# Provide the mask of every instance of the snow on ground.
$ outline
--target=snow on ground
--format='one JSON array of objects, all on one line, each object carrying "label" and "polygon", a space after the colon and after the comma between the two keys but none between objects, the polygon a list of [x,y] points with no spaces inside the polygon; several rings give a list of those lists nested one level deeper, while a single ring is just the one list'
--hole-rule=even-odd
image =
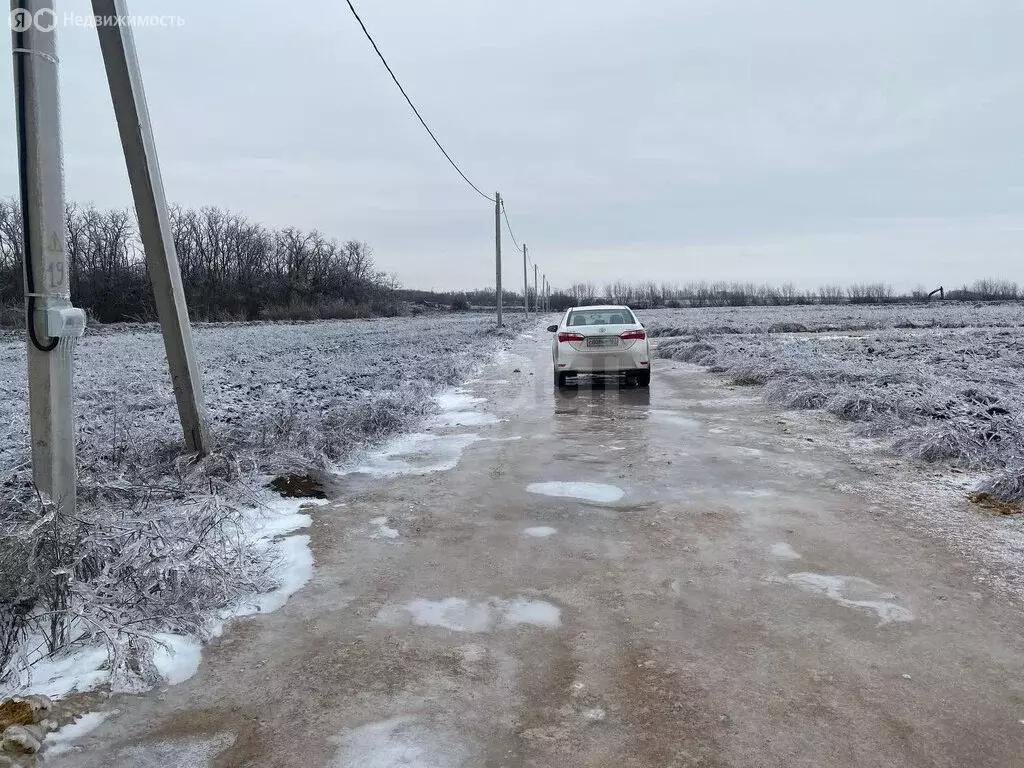
[{"label": "snow on ground", "polygon": [[558,532],[555,528],[546,526],[540,526],[536,527],[532,527],[524,529],[524,535],[535,538],[546,538],[554,535]]},{"label": "snow on ground", "polygon": [[119,710],[110,710],[103,712],[91,712],[83,715],[73,722],[66,725],[55,732],[47,736],[46,741],[45,755],[51,758],[70,751],[74,742],[87,735],[98,727],[112,715],[119,714]]}]

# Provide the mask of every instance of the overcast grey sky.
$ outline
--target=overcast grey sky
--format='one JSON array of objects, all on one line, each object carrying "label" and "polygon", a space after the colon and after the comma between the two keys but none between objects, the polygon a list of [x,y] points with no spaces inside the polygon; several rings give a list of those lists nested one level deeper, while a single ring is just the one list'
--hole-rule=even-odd
[{"label": "overcast grey sky", "polygon": [[[1023,280],[1024,222],[1024,4],[1018,0],[866,0],[848,4],[815,0],[389,0],[358,0],[356,7],[429,123],[475,184],[504,195],[513,226],[556,286],[582,279],[793,281],[809,288],[827,281],[887,280],[900,287],[949,285],[987,275]],[[424,134],[341,0],[288,3],[263,0],[129,0],[132,13],[175,13],[183,26],[135,30],[168,197],[187,206],[225,206],[271,226],[294,225],[371,243],[379,265],[410,287],[465,288],[493,285],[493,207],[465,185]],[[131,202],[94,29],[59,28],[68,198],[105,206]],[[2,80],[3,191],[17,192],[11,74]],[[515,286],[522,273],[509,244],[504,280]],[[86,0],[58,0],[59,13],[89,14]]]}]

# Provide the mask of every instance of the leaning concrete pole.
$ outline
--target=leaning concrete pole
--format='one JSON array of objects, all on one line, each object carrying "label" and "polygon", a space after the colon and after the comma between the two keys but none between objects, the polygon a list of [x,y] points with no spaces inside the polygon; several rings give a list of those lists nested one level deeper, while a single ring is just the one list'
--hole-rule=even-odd
[{"label": "leaning concrete pole", "polygon": [[71,307],[66,244],[64,183],[55,20],[52,0],[14,0],[11,4],[11,20],[21,205],[23,218],[23,256],[28,344],[28,377],[32,467],[35,487],[65,513],[74,513],[76,503],[76,477],[73,390],[73,341],[85,331],[85,313]]},{"label": "leaning concrete pole", "polygon": [[[129,24],[96,25],[134,199],[137,216],[165,346],[173,388],[187,448],[194,453],[207,453],[209,444],[200,370],[197,361],[161,174],[132,31]],[[108,19],[128,19],[125,0],[92,0],[94,15]]]}]

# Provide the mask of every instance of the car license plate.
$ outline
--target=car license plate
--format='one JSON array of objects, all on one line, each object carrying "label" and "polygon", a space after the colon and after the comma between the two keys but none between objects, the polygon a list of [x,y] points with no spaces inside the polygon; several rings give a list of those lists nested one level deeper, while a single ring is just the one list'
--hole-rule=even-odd
[{"label": "car license plate", "polygon": [[617,345],[617,339],[613,337],[590,337],[587,341],[587,347],[611,347]]}]

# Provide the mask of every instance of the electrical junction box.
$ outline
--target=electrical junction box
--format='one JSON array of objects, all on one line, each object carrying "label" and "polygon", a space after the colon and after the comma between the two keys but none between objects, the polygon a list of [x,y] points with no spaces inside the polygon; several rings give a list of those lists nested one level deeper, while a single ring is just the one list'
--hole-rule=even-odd
[{"label": "electrical junction box", "polygon": [[70,307],[51,307],[45,309],[45,334],[51,338],[77,338],[83,336],[87,323],[87,317],[84,309]]}]

